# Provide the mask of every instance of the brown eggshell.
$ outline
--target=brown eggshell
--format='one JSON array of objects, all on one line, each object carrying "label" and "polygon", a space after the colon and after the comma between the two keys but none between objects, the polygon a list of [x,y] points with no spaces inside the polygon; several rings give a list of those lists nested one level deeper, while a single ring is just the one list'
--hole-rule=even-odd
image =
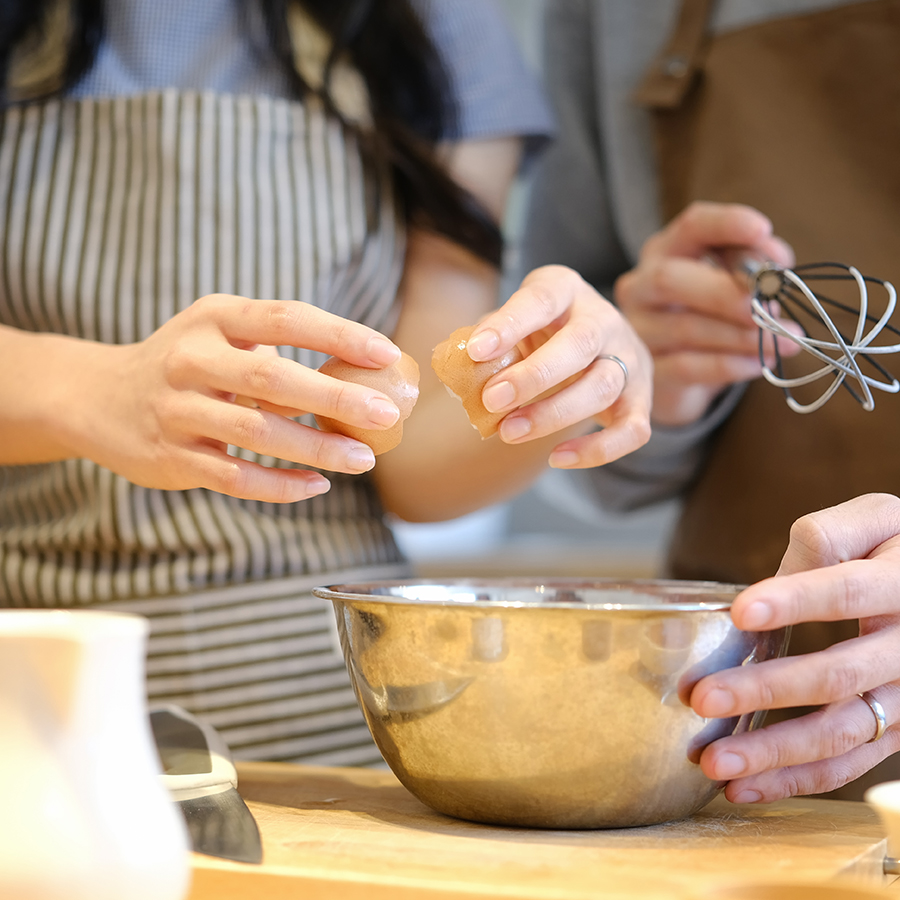
[{"label": "brown eggshell", "polygon": [[500,357],[489,361],[475,362],[469,356],[466,349],[468,340],[474,330],[474,326],[459,328],[435,348],[432,358],[432,367],[439,378],[453,395],[460,399],[470,422],[483,438],[489,437],[497,432],[499,423],[507,413],[491,413],[483,405],[482,392],[487,381],[503,369],[522,360],[523,354],[515,347]]},{"label": "brown eggshell", "polygon": [[396,404],[400,412],[400,417],[394,425],[384,430],[359,428],[325,416],[315,415],[316,422],[321,430],[345,435],[367,444],[377,457],[398,445],[402,438],[403,424],[410,414],[418,398],[419,367],[413,358],[403,352],[399,361],[392,365],[378,369],[357,366],[332,356],[319,368],[319,372],[340,380],[360,384],[384,393]]}]

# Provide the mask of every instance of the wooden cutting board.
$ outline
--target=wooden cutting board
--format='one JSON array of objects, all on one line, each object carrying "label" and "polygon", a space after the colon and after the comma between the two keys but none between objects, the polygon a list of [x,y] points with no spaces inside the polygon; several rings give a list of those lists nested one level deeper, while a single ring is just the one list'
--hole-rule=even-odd
[{"label": "wooden cutting board", "polygon": [[194,883],[188,900],[444,900],[594,900],[599,897],[657,900],[704,900],[728,885],[759,881],[818,882],[842,879],[878,888],[887,883],[881,871],[886,848],[880,823],[866,804],[798,798],[764,806],[734,806],[719,798],[692,818],[663,826],[603,831],[553,831],[483,826],[442,816],[420,803],[389,772],[354,768],[317,768],[274,763],[239,763],[239,789],[256,818],[263,838],[264,862],[259,867],[194,855]]}]

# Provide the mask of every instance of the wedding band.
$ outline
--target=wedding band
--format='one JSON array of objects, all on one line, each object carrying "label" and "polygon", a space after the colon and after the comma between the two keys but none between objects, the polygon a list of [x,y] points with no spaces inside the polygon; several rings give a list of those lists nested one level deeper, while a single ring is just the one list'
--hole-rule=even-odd
[{"label": "wedding band", "polygon": [[868,705],[875,717],[876,723],[876,730],[874,735],[867,743],[878,741],[885,732],[887,725],[886,715],[883,706],[868,692],[858,694],[862,700]]},{"label": "wedding band", "polygon": [[624,378],[624,382],[621,390],[624,391],[628,383],[628,369],[623,360],[614,355],[610,355],[600,354],[597,359],[605,360],[609,360],[614,362],[620,366],[623,372]]}]

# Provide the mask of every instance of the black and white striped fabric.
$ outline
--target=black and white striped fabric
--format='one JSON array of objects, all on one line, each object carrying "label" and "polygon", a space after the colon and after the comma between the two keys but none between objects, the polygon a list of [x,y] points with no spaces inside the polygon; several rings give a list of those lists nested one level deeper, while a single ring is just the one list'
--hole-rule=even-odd
[{"label": "black and white striped fabric", "polygon": [[[0,110],[0,323],[28,330],[57,332],[109,343],[138,342],[197,298],[213,292],[311,303],[390,334],[397,319],[396,289],[402,269],[404,229],[396,217],[388,175],[364,169],[355,138],[311,100],[294,103],[285,74],[270,56],[257,7],[232,0],[120,0],[105,4],[104,38],[93,66],[64,99]],[[315,584],[408,576],[369,479],[329,474],[333,489],[322,497],[286,506],[240,501],[203,490],[168,492],[140,488],[87,460],[0,468],[0,605],[116,609],[146,615],[152,624],[147,668],[150,702],[176,702],[211,722],[240,758],[301,760],[329,764],[369,764],[381,761],[353,697],[337,639],[331,607],[309,593]],[[489,0],[413,0],[449,71],[460,113],[452,138],[547,135],[553,126],[535,78],[523,63],[497,5]],[[293,6],[292,37],[298,64],[316,70],[328,55],[314,22]],[[282,354],[310,366],[321,362],[303,349],[281,348]]]},{"label": "black and white striped fabric", "polygon": [[[138,342],[198,297],[215,292],[311,303],[389,333],[394,325],[396,289],[402,268],[403,226],[395,217],[389,177],[365,170],[353,136],[311,101],[171,91],[103,99],[75,98],[7,109],[0,120],[0,322],[21,329],[58,332],[110,343]],[[332,476],[332,491],[307,502],[285,505],[241,501],[204,490],[162,491],[139,487],[85,459],[0,469],[0,601],[3,605],[106,608],[141,613],[151,620],[148,666],[149,700],[180,703],[217,726],[237,756],[349,764],[379,761],[349,685],[329,605],[312,597],[310,588],[323,582],[407,575],[371,485],[365,477]],[[281,348],[281,353],[310,366],[320,362],[303,349]]]}]

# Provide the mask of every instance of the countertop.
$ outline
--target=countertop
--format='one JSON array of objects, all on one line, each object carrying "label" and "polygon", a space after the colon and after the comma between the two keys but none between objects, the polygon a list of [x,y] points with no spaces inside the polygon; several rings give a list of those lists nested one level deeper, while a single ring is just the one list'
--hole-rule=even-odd
[{"label": "countertop", "polygon": [[887,846],[879,820],[866,804],[798,798],[767,805],[732,805],[720,797],[690,819],[658,826],[617,830],[561,831],[491,827],[448,818],[419,803],[388,771],[353,768],[321,768],[272,763],[239,763],[239,789],[259,824],[264,846],[264,864],[256,866],[193,855],[194,880],[189,900],[280,900],[287,897],[320,900],[484,900],[490,896],[516,900],[587,900],[591,898],[646,898],[650,900],[706,900],[735,885],[766,882],[862,886],[886,897],[900,896],[881,869]]}]

